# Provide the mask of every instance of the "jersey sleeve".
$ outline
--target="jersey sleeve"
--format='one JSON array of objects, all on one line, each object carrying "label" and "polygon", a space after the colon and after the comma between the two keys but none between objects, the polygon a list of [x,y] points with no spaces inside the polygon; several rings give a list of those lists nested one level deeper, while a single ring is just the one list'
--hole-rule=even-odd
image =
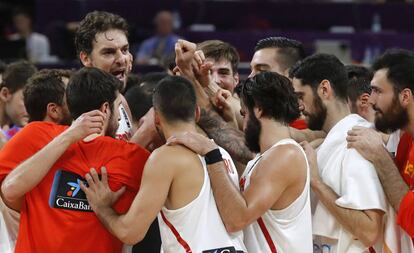
[{"label": "jersey sleeve", "polygon": [[399,210],[397,217],[397,222],[413,239],[414,237],[414,192],[410,191],[409,191],[404,197],[400,205]]},{"label": "jersey sleeve", "polygon": [[[126,191],[114,205],[114,209],[119,213],[125,213],[129,208],[138,192],[141,182],[143,172],[145,164],[151,154],[146,150],[135,144],[129,144],[125,147],[123,152],[126,158],[125,168],[125,172],[129,174],[128,180],[123,184],[126,186]],[[113,190],[119,189],[123,186],[120,185],[114,186]]]},{"label": "jersey sleeve", "polygon": [[348,149],[342,163],[343,169],[341,173],[342,180],[341,185],[341,196],[334,202],[338,205],[345,208],[360,210],[376,209],[386,212],[386,197],[374,166],[370,162],[366,160],[354,149]]},{"label": "jersey sleeve", "polygon": [[21,130],[12,138],[5,145],[0,151],[0,182],[4,180],[4,179],[10,172],[12,170],[22,162],[29,158],[38,151],[49,142],[53,139],[48,132],[47,126],[43,126],[38,124],[29,124]]}]

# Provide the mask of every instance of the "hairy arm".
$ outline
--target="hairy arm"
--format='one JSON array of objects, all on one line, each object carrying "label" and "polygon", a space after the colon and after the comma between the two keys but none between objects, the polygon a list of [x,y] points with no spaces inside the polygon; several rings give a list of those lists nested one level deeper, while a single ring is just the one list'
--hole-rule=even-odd
[{"label": "hairy arm", "polygon": [[347,139],[348,143],[348,148],[354,148],[366,159],[372,162],[376,170],[386,195],[390,203],[396,212],[398,212],[401,201],[405,194],[408,192],[409,188],[401,176],[398,169],[390,155],[383,145],[383,135],[372,129],[360,127],[355,127],[349,131]]},{"label": "hairy arm", "polygon": [[379,150],[375,155],[375,157],[372,162],[375,167],[386,195],[390,203],[396,212],[398,212],[400,204],[404,196],[408,192],[409,188],[401,176],[398,169],[390,155],[386,149],[382,147],[382,151]]},{"label": "hairy arm", "polygon": [[[159,150],[152,153],[146,164],[144,169],[141,187],[130,208],[126,214],[120,215],[115,212],[111,206],[114,201],[112,196],[115,194],[109,188],[106,176],[101,180],[96,176],[86,175],[89,187],[87,189],[83,184],[81,187],[84,191],[92,208],[104,226],[115,236],[127,245],[132,245],[142,240],[147,232],[149,227],[164,204],[167,198],[170,186],[173,179],[172,159],[168,159],[168,155]],[[168,170],[164,169],[168,166]]]},{"label": "hairy arm", "polygon": [[244,133],[233,127],[223,120],[219,114],[212,109],[206,108],[201,109],[201,114],[200,119],[198,123],[201,128],[208,134],[210,138],[214,139],[216,143],[225,149],[232,157],[232,158],[241,163],[246,164],[249,160],[253,159],[254,155],[248,148],[245,144]]}]

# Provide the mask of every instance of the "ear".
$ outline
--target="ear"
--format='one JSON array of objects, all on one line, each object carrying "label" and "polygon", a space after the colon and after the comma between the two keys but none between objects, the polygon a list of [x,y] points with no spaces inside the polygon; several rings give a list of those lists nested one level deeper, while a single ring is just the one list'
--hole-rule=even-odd
[{"label": "ear", "polygon": [[101,105],[100,110],[100,111],[104,113],[108,119],[110,118],[111,110],[110,111],[110,106],[108,102],[105,102]]},{"label": "ear", "polygon": [[235,87],[239,84],[240,78],[238,73],[235,73],[235,75],[233,77],[235,81],[235,83],[234,87]]},{"label": "ear", "polygon": [[48,103],[45,117],[46,116],[53,120],[54,122],[58,122],[60,119],[61,114],[61,110],[60,106],[54,103]]},{"label": "ear", "polygon": [[85,67],[92,67],[92,61],[90,57],[91,56],[86,53],[87,52],[81,51],[79,57],[82,63]]},{"label": "ear", "polygon": [[360,95],[359,99],[361,102],[361,106],[365,107],[369,106],[369,102],[370,94],[366,93],[362,93],[364,94]]},{"label": "ear", "polygon": [[332,88],[329,80],[323,79],[325,80],[322,80],[318,87],[317,92],[319,96],[323,99],[329,99],[334,95],[333,90]]},{"label": "ear", "polygon": [[154,122],[155,126],[159,126],[160,124],[160,116],[157,110],[156,111],[154,107]]},{"label": "ear", "polygon": [[199,106],[197,104],[195,112],[195,122],[197,123],[199,121],[201,113],[201,110]]},{"label": "ear", "polygon": [[405,88],[399,94],[399,100],[402,107],[407,108],[409,104],[412,104],[413,102],[413,95],[411,89]]},{"label": "ear", "polygon": [[260,119],[262,115],[263,111],[261,108],[255,107],[253,109],[254,114],[257,119]]},{"label": "ear", "polygon": [[7,102],[11,99],[12,95],[8,88],[6,87],[2,87],[0,91],[0,97],[1,101],[6,102]]}]

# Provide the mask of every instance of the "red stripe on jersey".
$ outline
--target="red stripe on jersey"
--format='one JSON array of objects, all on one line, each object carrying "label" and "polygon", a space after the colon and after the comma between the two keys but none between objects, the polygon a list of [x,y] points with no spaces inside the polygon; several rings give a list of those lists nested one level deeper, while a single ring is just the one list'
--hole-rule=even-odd
[{"label": "red stripe on jersey", "polygon": [[167,219],[162,211],[160,213],[163,220],[170,229],[172,233],[173,233],[180,245],[182,245],[185,250],[186,253],[192,253],[192,252],[187,242],[183,239],[179,233],[175,228]]},{"label": "red stripe on jersey", "polygon": [[257,221],[264,236],[272,253],[277,253],[277,252],[276,248],[268,231],[261,217],[257,219]]},{"label": "red stripe on jersey", "polygon": [[369,250],[370,253],[376,253],[375,249],[372,247],[370,247]]}]

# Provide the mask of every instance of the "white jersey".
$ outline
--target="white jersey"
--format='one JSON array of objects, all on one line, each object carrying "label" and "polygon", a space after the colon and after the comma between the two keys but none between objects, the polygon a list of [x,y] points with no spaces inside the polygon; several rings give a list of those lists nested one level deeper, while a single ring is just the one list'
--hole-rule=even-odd
[{"label": "white jersey", "polygon": [[[257,253],[261,252],[284,253],[303,253],[312,252],[312,234],[310,198],[310,180],[309,167],[307,164],[307,173],[305,185],[303,190],[299,197],[287,207],[281,210],[269,210],[262,215],[259,219],[248,226],[244,230],[244,241],[248,252]],[[262,154],[256,156],[253,160],[248,163],[246,168],[240,181],[240,185],[243,191],[249,187],[250,182],[250,178],[260,160],[267,151]],[[292,139],[283,139],[272,146],[269,150],[280,145],[292,144],[298,147],[302,152],[308,165],[305,153],[300,145]]]},{"label": "white jersey", "polygon": [[10,253],[14,252],[15,245],[17,238],[19,226],[20,217],[20,213],[13,210],[6,206],[1,197],[0,198],[0,253]]},{"label": "white jersey", "polygon": [[[187,253],[191,252],[195,253],[232,252],[247,252],[243,243],[243,231],[229,234],[226,230],[218,211],[211,186],[206,164],[203,157],[200,158],[204,172],[204,182],[198,196],[192,201],[184,207],[174,210],[170,210],[163,207],[158,216],[163,253],[179,253],[183,252]],[[220,148],[228,173],[235,185],[238,186],[238,175],[233,162],[230,156],[224,149]]]}]

